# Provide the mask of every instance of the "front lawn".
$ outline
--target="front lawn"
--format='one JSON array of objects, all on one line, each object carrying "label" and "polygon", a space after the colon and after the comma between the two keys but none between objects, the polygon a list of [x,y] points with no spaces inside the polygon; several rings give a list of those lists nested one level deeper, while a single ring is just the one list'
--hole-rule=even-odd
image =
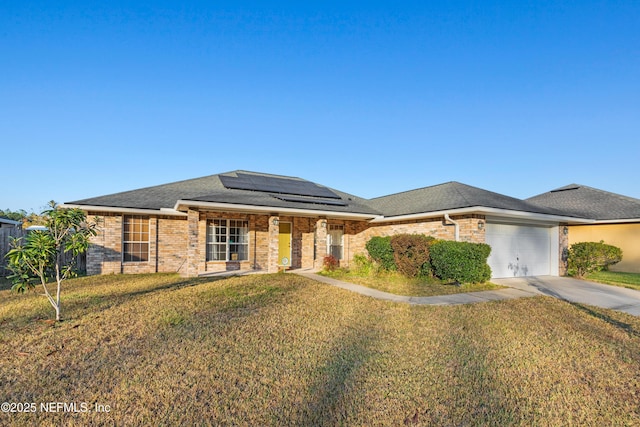
[{"label": "front lawn", "polygon": [[640,273],[631,273],[607,271],[589,273],[586,277],[586,279],[596,282],[640,290]]},{"label": "front lawn", "polygon": [[434,278],[408,278],[396,272],[388,272],[382,271],[375,274],[362,274],[357,271],[342,269],[337,269],[333,271],[322,271],[319,274],[339,280],[357,284],[382,291],[398,295],[415,296],[430,296],[482,291],[499,289],[504,287],[489,282],[481,283],[456,284],[446,283]]},{"label": "front lawn", "polygon": [[[0,425],[332,425],[523,425],[640,425],[640,319],[627,314],[540,297],[445,307],[411,305],[376,300],[291,274],[275,274],[216,279],[184,279],[174,275],[116,275],[75,279],[66,285],[63,296],[63,322],[51,326],[52,310],[42,295],[15,295],[6,290],[0,291],[0,402],[35,404],[36,413],[0,412]],[[63,403],[55,412],[44,412],[48,402]]]}]

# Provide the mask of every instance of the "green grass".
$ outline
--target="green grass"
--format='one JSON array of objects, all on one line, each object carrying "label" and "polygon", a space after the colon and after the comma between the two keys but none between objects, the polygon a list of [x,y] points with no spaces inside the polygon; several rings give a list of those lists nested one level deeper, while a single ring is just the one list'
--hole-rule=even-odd
[{"label": "green grass", "polygon": [[437,279],[423,278],[408,278],[396,272],[386,272],[382,271],[376,273],[362,274],[357,271],[342,269],[338,269],[333,271],[323,271],[318,274],[348,282],[357,284],[382,291],[398,295],[415,296],[429,296],[444,295],[500,289],[504,287],[489,282],[481,283],[473,283],[457,285],[443,282]]},{"label": "green grass", "polygon": [[109,405],[109,413],[0,413],[0,425],[319,425],[523,425],[640,425],[640,318],[621,313],[541,297],[446,307],[409,305],[376,300],[287,273],[215,279],[184,279],[174,275],[105,276],[76,279],[66,284],[63,296],[63,322],[51,325],[52,310],[39,294],[19,295],[0,290],[0,402],[70,402]]},{"label": "green grass", "polygon": [[631,273],[607,271],[590,273],[586,278],[589,280],[601,283],[624,287],[640,290],[640,273]]}]

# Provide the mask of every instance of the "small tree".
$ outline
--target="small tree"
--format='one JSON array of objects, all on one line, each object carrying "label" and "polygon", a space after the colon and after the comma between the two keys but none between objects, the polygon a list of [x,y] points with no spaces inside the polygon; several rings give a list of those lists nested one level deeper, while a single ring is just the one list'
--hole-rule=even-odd
[{"label": "small tree", "polygon": [[[79,209],[65,209],[59,208],[54,201],[50,202],[51,209],[44,212],[46,230],[29,232],[25,238],[12,239],[11,244],[12,249],[7,253],[8,268],[12,273],[9,277],[14,284],[12,288],[14,292],[23,293],[31,289],[35,289],[38,283],[42,285],[45,295],[56,312],[56,321],[61,321],[60,308],[61,285],[63,281],[77,274],[75,267],[77,256],[87,250],[90,237],[95,235],[97,223],[87,223],[85,213]],[[57,286],[55,299],[46,285],[56,280]]]}]

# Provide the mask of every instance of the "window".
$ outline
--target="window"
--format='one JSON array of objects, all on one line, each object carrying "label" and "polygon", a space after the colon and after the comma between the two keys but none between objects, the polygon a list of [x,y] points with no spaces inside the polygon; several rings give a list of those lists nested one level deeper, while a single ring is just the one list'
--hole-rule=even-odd
[{"label": "window", "polygon": [[124,216],[123,233],[123,262],[145,262],[149,260],[149,219],[139,216]]},{"label": "window", "polygon": [[248,221],[240,220],[215,219],[208,222],[207,227],[207,246],[206,261],[243,261],[248,260],[249,234],[249,228]]},{"label": "window", "polygon": [[329,254],[333,256],[335,259],[339,260],[343,259],[343,243],[344,225],[328,225],[327,245],[329,250]]}]

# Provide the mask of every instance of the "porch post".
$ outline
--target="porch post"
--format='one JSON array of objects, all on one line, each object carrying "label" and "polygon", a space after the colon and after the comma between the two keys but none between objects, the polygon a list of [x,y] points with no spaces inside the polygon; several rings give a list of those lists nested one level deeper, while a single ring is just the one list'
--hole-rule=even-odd
[{"label": "porch post", "polygon": [[327,247],[327,220],[321,218],[316,221],[315,232],[316,250],[314,264],[314,269],[322,269],[323,267],[324,257],[328,254]]},{"label": "porch post", "polygon": [[567,274],[568,264],[567,260],[569,245],[569,229],[568,224],[564,223],[560,223],[558,228],[559,238],[559,246],[558,259],[559,257],[558,266],[559,264],[558,275],[560,276],[564,276]]},{"label": "porch post", "polygon": [[267,271],[270,273],[278,272],[279,268],[278,265],[279,243],[279,216],[275,215],[271,215],[269,218],[268,229],[268,262]]}]

